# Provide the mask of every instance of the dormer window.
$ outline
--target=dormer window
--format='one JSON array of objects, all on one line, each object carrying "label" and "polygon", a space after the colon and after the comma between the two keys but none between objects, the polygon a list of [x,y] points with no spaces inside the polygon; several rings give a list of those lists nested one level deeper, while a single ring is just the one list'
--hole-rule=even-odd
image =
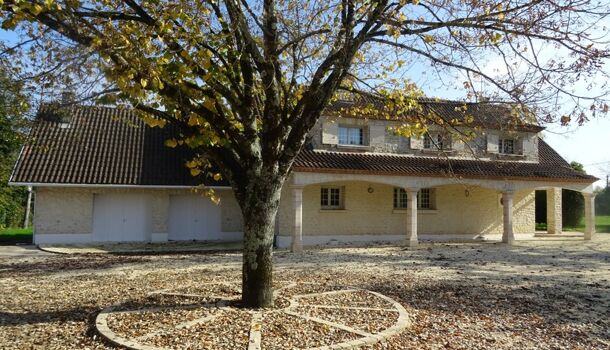
[{"label": "dormer window", "polygon": [[448,146],[444,144],[444,138],[442,134],[436,134],[431,133],[424,135],[423,144],[423,149],[428,150],[443,150],[449,148]]},{"label": "dormer window", "polygon": [[515,154],[515,140],[510,138],[500,138],[499,141],[498,145],[499,153],[502,154]]},{"label": "dormer window", "polygon": [[365,132],[364,128],[360,127],[355,127],[339,126],[339,139],[338,141],[340,145],[361,145],[359,146],[365,145]]}]

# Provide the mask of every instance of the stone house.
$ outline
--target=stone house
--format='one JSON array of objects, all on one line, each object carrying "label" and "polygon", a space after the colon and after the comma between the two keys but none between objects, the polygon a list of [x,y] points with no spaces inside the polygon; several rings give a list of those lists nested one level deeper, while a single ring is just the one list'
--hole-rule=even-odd
[{"label": "stone house", "polygon": [[[464,105],[474,125],[481,130],[472,141],[463,142],[449,133],[433,128],[423,137],[399,137],[390,129],[399,122],[385,119],[348,117],[338,111],[354,102],[338,100],[310,132],[308,144],[296,160],[283,192],[276,224],[276,245],[299,250],[302,246],[342,242],[405,241],[412,246],[420,240],[497,239],[510,243],[520,234],[532,234],[535,230],[535,190],[547,190],[548,233],[561,233],[561,188],[580,191],[586,198],[586,240],[594,233],[593,183],[597,178],[577,172],[539,136],[543,128],[535,124],[511,124],[510,109],[501,105],[429,100],[422,100],[421,104],[447,120],[464,118]],[[160,242],[178,240],[240,240],[243,219],[230,187],[213,179],[191,176],[184,163],[191,158],[189,149],[164,147],[164,141],[173,136],[172,128],[150,128],[129,109],[98,107],[73,107],[58,114],[41,111],[31,131],[30,140],[23,149],[10,180],[10,185],[31,186],[35,192],[34,221],[34,240],[36,244],[141,241]],[[218,205],[192,189],[203,183],[221,198]]]}]

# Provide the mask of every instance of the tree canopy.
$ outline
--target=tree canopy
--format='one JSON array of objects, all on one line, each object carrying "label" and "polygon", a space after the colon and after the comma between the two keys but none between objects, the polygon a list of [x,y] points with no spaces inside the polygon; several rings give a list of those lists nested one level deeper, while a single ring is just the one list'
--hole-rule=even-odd
[{"label": "tree canopy", "polygon": [[27,106],[25,96],[21,93],[21,89],[20,85],[10,80],[4,69],[0,68],[0,228],[17,226],[22,223],[25,195],[25,189],[10,187],[7,184],[18,152],[24,140],[24,133],[27,121],[24,117]]},{"label": "tree canopy", "polygon": [[[602,67],[607,57],[604,23],[609,12],[608,4],[586,0],[397,0],[301,0],[297,1],[199,0],[149,1],[123,0],[0,0],[2,28],[19,32],[23,41],[4,45],[3,58],[19,56],[14,72],[46,94],[75,84],[83,97],[98,97],[102,103],[126,103],[137,109],[151,126],[162,127],[168,122],[180,127],[181,136],[166,141],[169,147],[185,144],[196,149],[200,155],[188,163],[195,174],[214,165],[230,183],[245,216],[244,299],[247,305],[270,305],[271,253],[274,220],[282,187],[294,159],[305,143],[306,135],[329,104],[346,92],[373,101],[352,114],[377,113],[403,122],[396,132],[406,136],[424,133],[430,123],[452,128],[469,120],[444,120],[433,114],[421,115],[416,102],[422,93],[406,76],[413,65],[426,65],[440,76],[446,72],[459,73],[468,99],[488,103],[507,101],[514,103],[514,122],[536,119],[584,122],[589,116],[608,111],[604,91],[594,96],[574,92],[573,85],[588,78],[589,90],[605,76]],[[481,63],[490,57],[503,64],[503,76],[492,74]],[[572,108],[564,110],[566,99]],[[469,132],[457,136],[472,137]]]}]

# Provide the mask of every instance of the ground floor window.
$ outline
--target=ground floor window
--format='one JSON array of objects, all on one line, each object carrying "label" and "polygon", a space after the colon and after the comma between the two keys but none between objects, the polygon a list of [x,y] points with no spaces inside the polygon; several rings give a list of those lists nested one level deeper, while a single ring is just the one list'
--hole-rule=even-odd
[{"label": "ground floor window", "polygon": [[419,190],[418,197],[418,208],[421,209],[432,209],[431,193],[431,189],[427,188],[426,188]]},{"label": "ground floor window", "polygon": [[334,210],[339,209],[343,209],[343,187],[321,187],[321,208],[324,209]]},{"label": "ground floor window", "polygon": [[[429,188],[425,188],[419,190],[417,198],[417,203],[418,209],[434,209],[435,198],[434,197],[434,190]],[[393,207],[395,209],[406,209],[408,200],[407,193],[405,189],[401,188],[394,188]]]},{"label": "ground floor window", "polygon": [[407,207],[407,194],[404,188],[394,188],[394,209],[406,209]]}]

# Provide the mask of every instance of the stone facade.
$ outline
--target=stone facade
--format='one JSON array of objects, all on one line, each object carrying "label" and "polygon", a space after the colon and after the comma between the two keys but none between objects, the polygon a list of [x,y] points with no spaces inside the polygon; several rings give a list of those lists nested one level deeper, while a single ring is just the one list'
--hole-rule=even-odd
[{"label": "stone facade", "polygon": [[[360,235],[405,235],[407,211],[393,209],[393,187],[386,185],[362,182],[337,182],[323,185],[340,187],[344,190],[344,210],[320,210],[320,189],[322,185],[310,185],[303,188],[303,236]],[[435,209],[418,209],[418,235],[482,235],[503,233],[501,195],[496,191],[478,187],[466,187],[459,185],[446,185],[433,188]],[[535,229],[535,199],[533,190],[519,190],[514,194],[514,233],[533,233]],[[294,223],[291,193],[287,185],[282,194],[282,201],[278,218],[279,235],[284,236],[291,236]]]},{"label": "stone facade", "polygon": [[[171,190],[167,189],[104,188],[52,187],[37,187],[36,192],[33,222],[33,228],[36,235],[55,234],[91,234],[93,229],[93,216],[94,204],[96,195],[112,193],[132,193],[145,196],[150,212],[152,234],[162,234],[167,235],[169,215],[170,196],[192,194],[192,190],[184,189]],[[243,223],[239,208],[230,190],[217,190],[216,195],[220,198],[221,214],[222,219],[221,224],[222,232],[238,232],[242,230]]]},{"label": "stone facade", "polygon": [[[360,235],[369,236],[392,235],[406,235],[407,210],[393,208],[393,187],[381,184],[351,181],[327,184],[343,188],[345,208],[341,210],[320,210],[320,185],[311,185],[303,187],[303,236],[335,236]],[[152,214],[152,233],[167,233],[170,194],[188,194],[188,190],[87,189],[69,188],[38,188],[37,193],[34,220],[35,235],[56,234],[90,234],[92,230],[94,196],[101,193],[124,192],[138,193],[147,196]],[[502,230],[502,205],[498,191],[476,187],[465,187],[461,185],[447,185],[434,188],[432,192],[434,209],[419,209],[417,215],[418,235],[477,235],[500,234]],[[535,224],[534,191],[522,190],[516,192],[514,198],[514,233],[533,233]],[[229,190],[216,191],[221,199],[222,232],[242,232],[243,223],[239,207]],[[287,184],[283,192],[277,223],[277,233],[281,236],[291,236],[294,229],[294,211],[291,191]]]},{"label": "stone facade", "polygon": [[33,219],[33,228],[36,235],[49,234],[83,234],[92,232],[93,206],[93,191],[66,189],[36,188],[35,207]]},{"label": "stone facade", "polygon": [[[363,152],[429,155],[434,155],[438,152],[421,149],[421,142],[413,142],[408,138],[396,135],[390,128],[398,126],[399,122],[393,121],[355,118],[335,117],[321,117],[309,134],[309,142],[313,148],[332,151],[358,151]],[[479,134],[475,139],[465,144],[456,138],[448,143],[452,144],[446,152],[450,157],[467,158],[474,158],[486,160],[510,160],[538,162],[538,134],[533,132],[505,132],[497,130],[487,130]],[[338,144],[338,126],[360,127],[364,129],[365,146],[347,146]],[[515,139],[515,155],[498,155],[497,145],[498,139],[508,137]],[[496,148],[488,147],[492,140],[496,143]],[[440,131],[431,128],[430,132],[434,133]]]},{"label": "stone facade", "polygon": [[[383,236],[406,237],[408,225],[419,236],[454,236],[478,237],[504,233],[502,195],[509,193],[514,206],[511,214],[512,230],[515,234],[535,232],[534,189],[542,184],[532,182],[478,179],[419,178],[395,177],[390,182],[375,175],[356,179],[347,174],[336,176],[329,183],[324,174],[314,174],[316,180],[304,185],[296,192],[291,188],[292,180],[288,180],[284,189],[277,218],[276,234],[286,241],[298,230],[305,237],[379,237]],[[91,236],[93,229],[93,210],[96,195],[108,193],[135,193],[145,196],[150,219],[151,240],[167,240],[171,196],[189,194],[190,189],[154,189],[114,187],[97,188],[57,187],[38,187],[35,207],[34,228],[36,235],[59,234],[57,235],[76,234]],[[322,117],[311,131],[307,142],[315,149],[332,151],[388,153],[439,156],[439,152],[422,149],[423,140],[398,136],[390,128],[399,125],[394,121],[354,118]],[[498,130],[486,130],[467,144],[456,139],[449,141],[450,147],[443,156],[488,160],[505,159],[533,162],[538,161],[538,134],[529,132],[514,132],[507,134]],[[419,209],[416,216],[407,217],[408,210],[393,208],[393,186],[414,189],[431,187],[433,209]],[[220,189],[216,191],[221,200],[220,231],[230,233],[239,233],[244,229],[240,208],[229,189]],[[320,202],[321,184],[341,187],[344,206],[341,210],[322,210]],[[338,144],[338,126],[361,127],[366,145],[350,146]],[[561,219],[561,197],[550,196],[552,201],[549,227],[555,230]],[[515,155],[501,155],[498,151],[498,140],[508,136],[514,140]],[[301,204],[302,210],[295,213],[295,206]],[[294,201],[295,194],[302,197],[301,201]],[[296,219],[300,214],[303,218],[298,225]]]}]

